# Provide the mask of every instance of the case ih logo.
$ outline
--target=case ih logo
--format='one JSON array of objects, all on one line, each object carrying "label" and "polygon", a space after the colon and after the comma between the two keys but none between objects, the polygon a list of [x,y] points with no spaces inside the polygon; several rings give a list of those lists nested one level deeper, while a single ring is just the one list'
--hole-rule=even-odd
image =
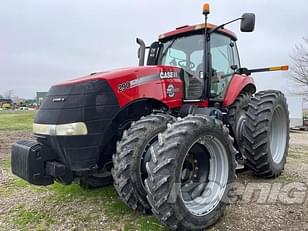
[{"label": "case ih logo", "polygon": [[160,74],[160,78],[163,79],[167,79],[178,78],[178,73],[176,72],[161,72]]}]

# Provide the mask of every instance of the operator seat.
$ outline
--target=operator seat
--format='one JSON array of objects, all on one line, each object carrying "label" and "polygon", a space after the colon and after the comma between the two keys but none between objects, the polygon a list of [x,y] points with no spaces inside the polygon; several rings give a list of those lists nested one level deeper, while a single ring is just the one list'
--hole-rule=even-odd
[{"label": "operator seat", "polygon": [[[211,94],[215,95],[216,96],[220,95],[221,93],[220,89],[219,84],[224,78],[224,72],[218,72],[214,69],[212,69],[212,76],[210,77],[211,79]],[[198,65],[196,69],[195,74],[194,76],[199,80],[203,87],[203,74],[204,68],[203,63],[202,63]]]},{"label": "operator seat", "polygon": [[187,93],[188,99],[197,99],[201,98],[203,92],[204,84],[203,77],[204,76],[200,75],[200,71],[202,71],[202,66],[204,65],[199,64],[197,67],[195,72],[193,71],[192,71],[193,73],[188,82]]}]

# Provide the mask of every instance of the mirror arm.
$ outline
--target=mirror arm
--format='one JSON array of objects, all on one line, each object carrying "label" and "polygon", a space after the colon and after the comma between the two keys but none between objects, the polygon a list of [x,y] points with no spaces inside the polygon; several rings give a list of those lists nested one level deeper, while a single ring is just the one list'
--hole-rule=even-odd
[{"label": "mirror arm", "polygon": [[235,19],[220,25],[213,28],[208,31],[209,34],[213,33],[220,29],[223,29],[224,27],[225,26],[239,20],[244,19],[242,18],[239,18]]}]

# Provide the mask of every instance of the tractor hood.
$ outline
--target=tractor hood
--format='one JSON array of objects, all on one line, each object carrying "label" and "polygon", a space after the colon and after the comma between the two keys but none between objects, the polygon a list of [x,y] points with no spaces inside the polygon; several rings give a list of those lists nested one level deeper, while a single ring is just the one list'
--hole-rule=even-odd
[{"label": "tractor hood", "polygon": [[[106,72],[94,73],[84,77],[63,82],[55,85],[51,87],[36,116],[35,123],[42,124],[64,124],[80,122],[86,122],[90,132],[95,131],[100,127],[96,122],[103,119],[111,121],[120,109],[133,102],[143,99],[150,99],[165,103],[169,107],[174,107],[181,104],[182,96],[182,82],[180,79],[180,68],[167,66],[146,66],[142,67],[124,68]],[[167,96],[168,86],[172,83],[173,93],[172,97]]]},{"label": "tractor hood", "polygon": [[137,67],[122,68],[103,72],[92,73],[89,75],[79,78],[63,82],[55,85],[65,85],[76,84],[88,81],[97,80],[106,80],[111,83],[119,81],[117,80],[122,80],[122,81],[126,79],[130,81],[136,79],[146,76],[156,75],[162,79],[169,79],[178,77],[181,70],[180,68],[169,66],[141,66]]}]

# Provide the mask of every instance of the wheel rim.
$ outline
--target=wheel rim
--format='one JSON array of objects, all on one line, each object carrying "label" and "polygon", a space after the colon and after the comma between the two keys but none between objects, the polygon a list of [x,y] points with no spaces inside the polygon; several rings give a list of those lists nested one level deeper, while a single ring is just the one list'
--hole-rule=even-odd
[{"label": "wheel rim", "polygon": [[181,185],[180,194],[184,204],[190,213],[198,216],[202,216],[210,213],[217,207],[223,196],[228,182],[229,172],[229,167],[227,153],[225,148],[221,141],[212,136],[205,136],[195,142],[186,154],[185,158],[182,165],[181,178]]},{"label": "wheel rim", "polygon": [[274,110],[272,119],[271,132],[271,136],[270,138],[271,142],[270,147],[273,160],[276,164],[279,164],[282,160],[284,156],[286,147],[288,129],[287,124],[287,118],[286,114],[284,110],[281,106],[277,106]]}]

